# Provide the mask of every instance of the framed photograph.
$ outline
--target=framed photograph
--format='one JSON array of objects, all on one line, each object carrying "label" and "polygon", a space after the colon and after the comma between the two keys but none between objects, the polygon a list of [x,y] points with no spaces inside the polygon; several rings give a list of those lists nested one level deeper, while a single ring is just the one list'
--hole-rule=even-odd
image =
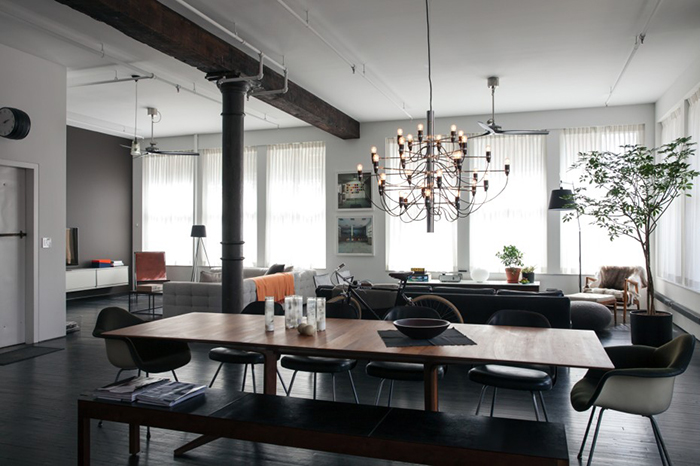
[{"label": "framed photograph", "polygon": [[337,173],[337,205],[338,209],[369,209],[372,207],[371,172],[363,172],[362,181],[358,180],[356,171],[351,173]]},{"label": "framed photograph", "polygon": [[366,215],[350,216],[337,216],[337,232],[336,236],[337,242],[337,255],[357,255],[374,256],[373,227],[373,215]]}]

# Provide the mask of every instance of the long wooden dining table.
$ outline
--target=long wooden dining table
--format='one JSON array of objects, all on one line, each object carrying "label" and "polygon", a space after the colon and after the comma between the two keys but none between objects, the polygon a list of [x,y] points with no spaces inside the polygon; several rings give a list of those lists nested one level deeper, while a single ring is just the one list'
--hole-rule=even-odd
[{"label": "long wooden dining table", "polygon": [[264,394],[277,394],[276,379],[277,362],[279,354],[286,354],[420,363],[424,364],[425,410],[438,411],[438,366],[442,364],[498,363],[535,364],[595,369],[614,369],[613,365],[594,331],[550,328],[534,328],[465,324],[453,324],[454,328],[474,341],[476,345],[387,347],[377,331],[395,329],[392,322],[368,320],[327,319],[327,329],[312,336],[305,336],[293,329],[285,329],[284,317],[275,317],[275,331],[269,332],[265,330],[264,316],[220,313],[190,313],[107,332],[104,336],[173,340],[230,346],[262,353],[264,357]]}]

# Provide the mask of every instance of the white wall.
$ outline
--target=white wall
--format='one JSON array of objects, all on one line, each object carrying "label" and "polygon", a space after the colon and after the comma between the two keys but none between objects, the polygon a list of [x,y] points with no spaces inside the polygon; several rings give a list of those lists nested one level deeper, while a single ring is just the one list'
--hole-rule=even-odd
[{"label": "white wall", "polygon": [[[672,111],[684,104],[684,101],[700,88],[700,59],[690,65],[684,72],[656,103],[656,120],[657,124],[661,121]],[[700,315],[700,293],[666,281],[657,275],[655,281],[656,290],[660,293]],[[674,322],[682,328],[700,338],[700,325],[678,313],[674,313]],[[695,157],[700,157],[700,144],[696,148]],[[670,310],[665,306],[657,301],[660,310]],[[694,183],[700,183],[700,179],[696,179]],[[700,260],[697,256],[691,260]],[[663,237],[658,239],[663,241]]]},{"label": "white wall", "polygon": [[[18,108],[27,112],[31,119],[31,131],[25,140],[15,141],[0,138],[0,159],[38,165],[39,192],[37,237],[51,237],[54,245],[49,249],[39,249],[35,252],[38,256],[38,281],[37,340],[41,341],[65,335],[66,312],[65,295],[65,244],[66,210],[66,68],[0,44],[0,105]],[[9,273],[1,268],[0,273]]]},{"label": "white wall", "polygon": [[[414,121],[375,122],[361,125],[361,138],[356,140],[342,140],[313,127],[252,131],[245,134],[245,145],[250,146],[321,140],[326,142],[327,166],[327,224],[326,267],[331,270],[342,262],[358,277],[378,282],[388,280],[385,268],[385,224],[383,214],[375,208],[375,257],[337,256],[335,252],[335,223],[337,214],[335,194],[335,177],[337,172],[355,172],[357,163],[362,163],[368,170],[371,166],[369,152],[371,146],[383,147],[385,138],[393,136],[399,126],[408,132],[424,119],[422,115]],[[548,128],[551,132],[547,139],[548,173],[547,177],[548,191],[557,187],[559,179],[559,137],[562,128],[622,124],[646,124],[646,145],[654,145],[654,105],[642,105],[533,112],[497,115],[498,123],[505,128]],[[548,274],[537,274],[542,287],[557,287],[569,292],[577,291],[576,277],[559,274],[559,212],[550,212],[548,219]],[[485,121],[488,117],[483,115],[440,119],[436,121],[436,131],[447,132],[452,122],[466,131],[479,131],[477,121]],[[193,137],[159,139],[160,148],[180,149],[194,147]],[[198,135],[198,149],[221,147],[221,134]],[[460,252],[459,269],[466,269],[468,264],[466,252]],[[460,238],[464,238],[467,226],[466,222],[460,225]]]}]

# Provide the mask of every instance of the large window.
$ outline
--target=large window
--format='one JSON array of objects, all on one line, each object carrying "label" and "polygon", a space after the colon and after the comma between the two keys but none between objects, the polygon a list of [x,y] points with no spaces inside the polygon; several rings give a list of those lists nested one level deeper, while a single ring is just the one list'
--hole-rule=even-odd
[{"label": "large window", "polygon": [[267,157],[266,260],[267,264],[280,263],[302,268],[326,268],[326,194],[325,145],[322,141],[268,146]]},{"label": "large window", "polygon": [[[606,151],[617,153],[623,150],[620,146],[639,144],[644,144],[644,125],[620,125],[600,127],[588,127],[563,129],[560,140],[562,173],[561,179],[578,187],[581,173],[580,169],[571,169],[572,164],[578,159],[580,153],[595,151]],[[584,274],[595,274],[602,265],[644,265],[643,255],[637,242],[627,237],[621,237],[611,242],[606,231],[592,224],[592,217],[582,216],[580,220],[582,233],[582,270]],[[575,220],[561,224],[560,246],[561,268],[562,273],[578,273],[578,228]],[[594,189],[588,188],[589,195],[595,196]],[[564,185],[566,189],[571,185]]]},{"label": "large window", "polygon": [[176,156],[152,155],[143,158],[143,240],[142,251],[165,251],[167,265],[192,265],[192,241],[190,235],[194,217],[194,178],[196,158],[191,156]]},{"label": "large window", "polygon": [[[222,237],[222,148],[201,150],[202,174],[202,202],[201,221],[207,228],[207,236],[205,243],[209,259],[212,266],[220,266],[222,253],[221,241]],[[244,147],[244,215],[243,222],[244,258],[244,266],[252,266],[256,263],[257,255],[257,147]]]},{"label": "large window", "polygon": [[[700,199],[700,180],[696,179],[690,192],[691,197],[684,197],[684,214],[685,226],[683,243],[685,247],[684,252],[683,281],[684,285],[692,289],[700,291],[700,243]],[[690,162],[693,169],[700,171],[700,89],[689,99],[688,116],[688,134],[696,145],[694,146],[696,153],[691,158]]]},{"label": "large window", "polygon": [[[429,271],[457,271],[457,222],[439,221],[435,222],[433,233],[427,233],[426,221],[418,221],[407,223],[396,217],[385,215],[386,223],[386,264],[387,270],[409,270],[414,267],[422,267]],[[398,154],[398,147],[394,139],[387,139],[385,149],[387,154]],[[387,159],[387,164],[397,163],[396,159]],[[391,179],[391,175],[388,175],[387,183],[398,182]]]},{"label": "large window", "polygon": [[[660,220],[657,230],[657,236],[664,239],[657,242],[657,258],[659,275],[669,281],[680,284],[682,283],[682,259],[681,255],[682,235],[681,221],[683,206],[683,200],[679,198],[673,201]],[[678,108],[661,122],[660,144],[666,144],[684,135],[682,115],[682,109]]]},{"label": "large window", "polygon": [[[546,222],[547,217],[546,152],[546,136],[538,135],[501,135],[473,139],[469,140],[469,149],[473,154],[484,155],[487,145],[491,145],[492,155],[492,167],[497,170],[503,168],[506,158],[510,159],[511,169],[507,186],[502,193],[469,217],[469,246],[470,268],[485,268],[492,272],[503,272],[503,266],[495,255],[505,245],[514,244],[524,255],[525,265],[536,266],[541,272],[546,272],[547,256],[546,250],[547,240]],[[493,174],[490,179],[491,191],[498,190],[505,178],[503,174]]]}]

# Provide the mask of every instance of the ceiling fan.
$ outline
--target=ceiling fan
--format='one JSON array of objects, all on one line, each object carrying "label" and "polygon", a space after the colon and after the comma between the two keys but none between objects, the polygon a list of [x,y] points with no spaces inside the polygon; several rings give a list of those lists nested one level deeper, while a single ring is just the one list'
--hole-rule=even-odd
[{"label": "ceiling fan", "polygon": [[[138,97],[138,79],[135,79],[135,113],[134,138],[130,146],[122,146],[130,149],[130,155],[135,159],[144,157],[150,155],[172,155],[195,156],[199,156],[199,152],[193,151],[167,150],[162,150],[158,148],[154,139],[154,124],[160,121],[161,117],[160,113],[156,108],[150,107],[147,108],[147,112],[151,119],[151,136],[149,146],[142,151],[138,137],[136,133],[137,129]],[[158,117],[158,121],[154,120]]]},{"label": "ceiling fan", "polygon": [[485,131],[485,132],[476,136],[472,136],[472,138],[490,135],[500,135],[504,134],[517,135],[545,135],[549,134],[549,131],[545,129],[539,130],[505,130],[500,126],[495,123],[495,90],[499,85],[499,77],[489,77],[487,80],[487,86],[491,89],[492,107],[492,114],[490,119],[486,123],[479,121],[478,123]]}]

